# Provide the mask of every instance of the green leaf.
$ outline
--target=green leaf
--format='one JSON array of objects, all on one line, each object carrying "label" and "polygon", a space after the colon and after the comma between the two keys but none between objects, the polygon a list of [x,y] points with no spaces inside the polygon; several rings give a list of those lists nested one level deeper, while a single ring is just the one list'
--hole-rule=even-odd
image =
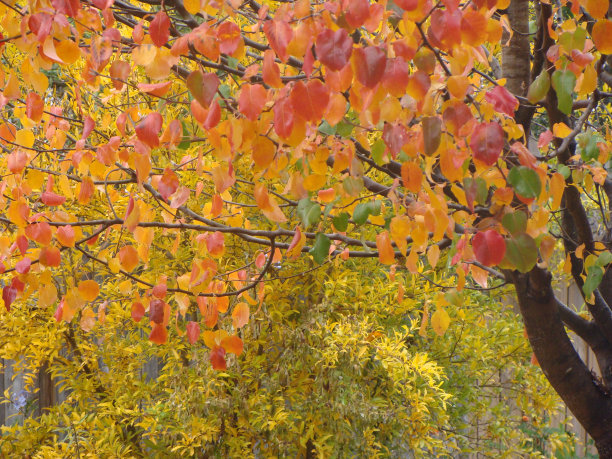
[{"label": "green leaf", "polygon": [[527,227],[527,215],[522,211],[514,211],[516,212],[505,214],[502,218],[502,225],[512,234],[525,232]]},{"label": "green leaf", "polygon": [[353,220],[355,223],[360,225],[366,222],[369,216],[372,215],[376,216],[380,214],[381,209],[381,205],[380,201],[369,201],[371,202],[361,203],[356,206],[353,213]]},{"label": "green leaf", "polygon": [[350,137],[354,128],[354,125],[350,123],[344,121],[340,121],[336,126],[336,133],[341,136],[341,137],[346,138]]},{"label": "green leaf", "polygon": [[348,176],[350,177],[346,177],[342,183],[344,189],[349,196],[358,196],[363,188],[364,184],[363,179],[359,177],[354,177]]},{"label": "green leaf", "polygon": [[323,120],[319,126],[318,129],[322,134],[329,135],[335,135],[336,133],[336,128],[331,126],[326,120]]},{"label": "green leaf", "polygon": [[537,173],[528,167],[524,166],[514,166],[508,175],[508,181],[512,186],[517,194],[525,198],[536,198],[540,195],[541,189],[541,182]]},{"label": "green leaf", "polygon": [[600,153],[600,149],[598,143],[604,141],[599,135],[595,134],[591,129],[587,131],[576,136],[577,145],[577,149],[580,154],[583,161],[587,162],[592,160],[595,161],[599,158]]},{"label": "green leaf", "polygon": [[559,165],[557,169],[560,174],[566,179],[568,179],[569,178],[571,174],[571,170],[568,166],[564,165]]},{"label": "green leaf", "polygon": [[319,264],[322,264],[326,259],[328,255],[331,244],[330,239],[326,235],[322,233],[318,233],[316,236],[315,243],[309,253],[313,256],[314,260]]},{"label": "green leaf", "polygon": [[321,215],[321,209],[319,204],[312,202],[307,198],[303,198],[298,203],[297,212],[303,223],[305,228],[307,228],[313,224],[318,223]]},{"label": "green leaf", "polygon": [[371,148],[371,152],[372,158],[377,165],[382,165],[383,163],[382,158],[383,160],[383,155],[385,151],[385,145],[383,140],[379,139],[373,144]]},{"label": "green leaf", "polygon": [[536,243],[532,237],[525,233],[519,233],[506,240],[506,250],[505,261],[520,272],[525,273],[531,270],[536,265],[538,253]]},{"label": "green leaf", "polygon": [[589,298],[597,288],[601,282],[604,274],[604,270],[598,266],[590,266],[587,271],[587,276],[584,283],[583,287],[583,291],[586,298]]},{"label": "green leaf", "polygon": [[604,267],[611,263],[612,263],[612,253],[609,251],[605,251],[600,254],[597,259],[595,263],[595,265],[600,267]]},{"label": "green leaf", "polygon": [[556,70],[552,76],[552,85],[556,92],[558,101],[558,107],[560,111],[566,114],[570,114],[572,110],[572,105],[573,101],[572,94],[576,81],[576,77],[572,71],[568,70]]},{"label": "green leaf", "polygon": [[350,215],[346,212],[342,212],[342,213],[334,217],[333,218],[332,220],[334,228],[338,231],[343,232],[347,230]]},{"label": "green leaf", "polygon": [[532,83],[529,87],[527,97],[530,103],[534,104],[541,100],[545,97],[548,92],[550,88],[550,76],[547,70],[545,68]]}]

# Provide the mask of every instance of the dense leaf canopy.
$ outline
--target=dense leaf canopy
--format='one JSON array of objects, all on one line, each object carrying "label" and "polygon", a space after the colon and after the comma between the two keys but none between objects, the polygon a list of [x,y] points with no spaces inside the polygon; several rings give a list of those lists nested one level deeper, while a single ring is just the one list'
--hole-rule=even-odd
[{"label": "dense leaf canopy", "polygon": [[[515,282],[522,308],[530,297],[523,280],[529,275],[533,287],[551,265],[559,279],[573,273],[596,320],[609,318],[599,287],[612,257],[607,246],[608,198],[609,137],[605,54],[612,51],[612,22],[607,19],[608,1],[565,2],[558,8],[538,1],[530,11],[533,30],[516,30],[509,0],[282,1],[202,0],[48,0],[1,2],[2,64],[0,71],[1,220],[0,259],[5,336],[29,328],[32,337],[6,339],[5,357],[20,355],[28,342],[36,342],[35,363],[60,361],[85,378],[75,403],[87,403],[83,393],[95,394],[118,411],[108,419],[130,419],[122,435],[141,447],[139,434],[156,432],[158,420],[139,421],[126,405],[113,402],[127,386],[141,397],[140,387],[106,380],[120,369],[130,376],[152,352],[201,376],[217,370],[231,371],[235,378],[209,380],[223,387],[193,388],[187,374],[168,372],[164,396],[195,397],[175,404],[173,437],[188,417],[181,410],[202,409],[194,424],[214,410],[206,404],[219,403],[218,422],[192,426],[192,434],[208,445],[228,430],[249,428],[240,411],[223,407],[228,398],[258,405],[266,402],[243,393],[290,384],[292,391],[312,392],[312,399],[273,401],[278,392],[270,392],[269,413],[258,412],[271,431],[284,422],[282,406],[342,400],[342,384],[371,389],[362,411],[393,417],[415,450],[434,450],[446,417],[443,365],[414,349],[411,339],[445,335],[451,324],[467,322],[461,305],[470,291],[496,289]],[[318,340],[318,355],[308,354],[291,367],[291,381],[259,382],[258,371],[269,375],[302,340]],[[306,417],[294,421],[306,449],[326,451],[325,425]],[[517,85],[511,52],[516,41],[527,40],[527,77]],[[279,437],[244,440],[251,449],[293,455]],[[357,342],[345,344],[362,360],[355,369],[344,361],[341,376],[329,371],[343,359],[343,342],[336,334]],[[354,310],[361,289],[377,289],[375,312]],[[375,443],[377,423],[364,421],[363,453]],[[567,326],[577,329],[588,321],[561,305]],[[507,312],[488,299],[494,330]],[[334,310],[348,307],[353,313],[334,318],[306,307]],[[392,384],[384,392],[387,401],[375,399],[380,384]],[[402,399],[411,410],[401,414],[392,401]],[[360,402],[347,397],[342,404],[356,410]],[[51,365],[55,376],[68,371]],[[158,399],[149,393],[152,411]]]}]

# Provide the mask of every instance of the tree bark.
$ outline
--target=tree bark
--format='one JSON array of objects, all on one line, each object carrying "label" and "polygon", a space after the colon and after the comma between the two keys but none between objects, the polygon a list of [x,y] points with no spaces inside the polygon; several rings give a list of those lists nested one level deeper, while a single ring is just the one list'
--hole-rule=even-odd
[{"label": "tree bark", "polygon": [[[514,283],[521,312],[530,344],[547,379],[580,423],[595,441],[600,457],[612,459],[612,400],[609,389],[603,381],[598,380],[580,358],[567,334],[558,302],[552,288],[552,276],[546,270],[537,267],[525,274],[514,271],[508,275]],[[554,43],[548,32],[548,21],[552,13],[550,5],[536,3],[538,29],[535,39],[533,66],[528,32],[530,0],[512,0],[507,10],[509,22],[514,33],[508,45],[502,48],[503,76],[507,79],[506,88],[517,96],[525,96],[530,82],[542,70],[547,50]],[[572,255],[577,245],[584,243],[587,254],[593,247],[593,234],[578,189],[570,182],[564,194],[562,230],[574,240],[565,248]],[[608,336],[612,331],[607,328],[609,314],[609,304],[607,286],[602,286],[603,293],[598,310],[590,309],[598,315],[588,326],[597,326],[597,338],[590,339],[606,382],[612,378],[609,361],[612,350]],[[555,91],[550,90],[546,102],[550,126],[559,122],[564,122],[571,127],[570,119],[558,110]],[[527,137],[535,108],[523,101],[515,114],[515,121],[522,125]],[[582,263],[573,256],[573,273],[578,285],[582,285]],[[560,162],[566,162],[572,154],[569,147],[559,158]],[[567,311],[563,311],[565,320],[575,319]]]}]

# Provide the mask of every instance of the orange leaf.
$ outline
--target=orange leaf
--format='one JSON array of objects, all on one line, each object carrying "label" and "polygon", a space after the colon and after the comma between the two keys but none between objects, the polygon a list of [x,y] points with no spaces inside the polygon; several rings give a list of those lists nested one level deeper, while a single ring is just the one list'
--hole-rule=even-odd
[{"label": "orange leaf", "polygon": [[246,303],[242,302],[236,305],[232,313],[233,325],[235,329],[241,328],[249,322],[249,307]]},{"label": "orange leaf", "polygon": [[267,93],[265,88],[259,84],[246,84],[242,86],[240,94],[238,107],[240,112],[247,118],[252,121],[256,120],[263,109],[267,98]]},{"label": "orange leaf", "polygon": [[167,342],[168,333],[166,327],[162,324],[155,324],[153,327],[151,332],[149,336],[149,340],[154,343],[159,344],[163,344]]},{"label": "orange leaf", "polygon": [[222,339],[222,345],[225,350],[229,353],[233,353],[239,356],[243,351],[243,343],[241,339],[236,335],[232,335]]},{"label": "orange leaf", "polygon": [[379,252],[379,261],[384,264],[390,265],[395,262],[395,255],[390,239],[388,231],[383,231],[376,236],[376,242],[377,248]]},{"label": "orange leaf", "polygon": [[132,271],[139,263],[139,259],[137,250],[131,245],[126,245],[119,251],[118,256],[122,268],[126,271]]},{"label": "orange leaf", "polygon": [[612,21],[605,19],[600,19],[594,26],[591,35],[594,43],[600,53],[605,54],[612,54]]},{"label": "orange leaf", "polygon": [[69,225],[65,226],[59,227],[56,233],[56,238],[59,243],[64,246],[69,247],[73,247],[75,240],[75,235],[73,227]]},{"label": "orange leaf", "polygon": [[49,245],[52,239],[52,230],[50,225],[45,222],[41,222],[30,225],[25,228],[25,233],[28,238],[44,246]]}]

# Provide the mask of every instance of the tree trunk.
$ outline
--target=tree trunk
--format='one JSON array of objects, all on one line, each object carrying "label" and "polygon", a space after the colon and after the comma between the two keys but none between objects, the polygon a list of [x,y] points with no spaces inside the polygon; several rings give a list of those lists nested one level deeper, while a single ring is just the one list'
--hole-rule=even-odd
[{"label": "tree trunk", "polygon": [[[579,422],[594,440],[601,458],[612,458],[612,401],[609,388],[588,369],[576,351],[567,334],[552,287],[552,276],[546,270],[536,267],[526,275],[515,271],[508,275],[514,283],[521,312],[530,344],[547,379]],[[535,36],[533,66],[528,31],[530,0],[512,0],[507,12],[510,25],[514,33],[508,46],[502,48],[503,77],[507,78],[506,88],[517,96],[525,96],[529,84],[541,71],[546,60],[546,52],[553,43],[548,33],[548,21],[552,11],[550,5],[536,2],[538,31]],[[576,200],[577,190],[570,185],[565,193],[563,218],[577,233],[577,241],[592,245],[592,237],[588,241],[589,225],[579,195]],[[611,349],[608,334],[596,320],[597,326],[604,338],[600,339],[601,348],[598,353],[598,361],[604,374],[609,370],[608,361]],[[562,121],[571,126],[570,121],[557,110],[556,94],[551,90],[547,98],[549,125]],[[515,114],[515,120],[524,127],[527,137],[534,109],[522,99],[521,105]],[[604,310],[611,303],[612,289],[602,285],[604,295]],[[581,281],[582,265],[575,264],[575,268],[579,285]],[[566,247],[571,253],[576,247]]]}]

